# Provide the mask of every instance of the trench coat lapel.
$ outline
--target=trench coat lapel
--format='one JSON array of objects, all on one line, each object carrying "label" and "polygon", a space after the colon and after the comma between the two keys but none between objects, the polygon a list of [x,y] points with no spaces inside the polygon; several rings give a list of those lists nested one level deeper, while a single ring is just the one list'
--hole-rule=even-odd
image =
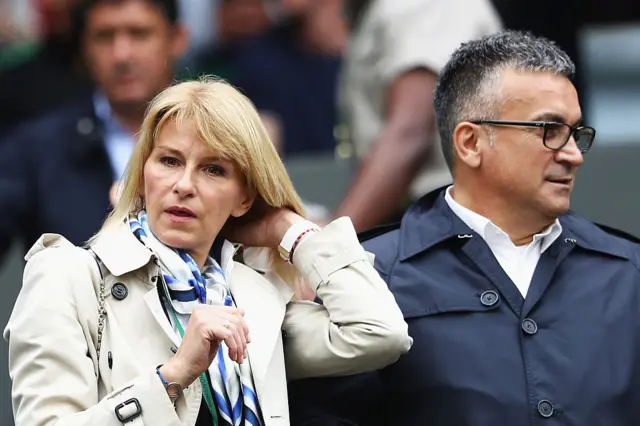
[{"label": "trench coat lapel", "polygon": [[251,340],[249,347],[249,359],[255,384],[259,399],[263,398],[262,392],[266,391],[266,385],[264,381],[281,329],[286,307],[286,302],[276,287],[256,272],[241,264],[236,264],[229,283],[231,292],[237,306],[245,310],[245,320],[249,329]]},{"label": "trench coat lapel", "polygon": [[167,318],[159,298],[157,286],[144,295],[144,299],[147,306],[161,329],[172,342],[176,348],[180,346],[181,341],[178,335],[176,334]]}]

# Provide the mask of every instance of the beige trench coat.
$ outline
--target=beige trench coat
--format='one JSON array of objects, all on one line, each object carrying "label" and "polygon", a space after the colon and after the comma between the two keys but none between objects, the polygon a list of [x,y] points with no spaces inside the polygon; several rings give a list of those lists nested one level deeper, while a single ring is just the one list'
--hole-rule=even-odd
[{"label": "beige trench coat", "polygon": [[[173,405],[155,371],[157,366],[167,362],[180,342],[161,307],[156,282],[160,272],[153,255],[138,241],[124,224],[101,235],[91,247],[108,270],[104,277],[107,315],[99,363],[96,358],[99,269],[90,251],[76,247],[59,235],[45,234],[28,253],[22,289],[4,334],[9,343],[9,369],[12,380],[12,401],[16,426],[122,425],[115,414],[128,415],[140,407],[141,414],[127,425],[191,426],[195,424],[202,397],[201,384],[197,379]],[[296,268],[324,301],[324,306],[309,302],[290,302],[292,293],[287,287],[273,282],[243,264],[236,263],[228,280],[231,292],[238,306],[246,309],[246,319],[252,338],[248,353],[265,426],[289,426],[287,379],[317,376],[344,375],[380,368],[394,362],[411,347],[412,342],[402,315],[386,285],[371,265],[371,259],[359,243],[350,220],[342,217],[302,242],[296,252]],[[110,292],[115,283],[123,283],[129,291],[126,298],[118,299]]]}]

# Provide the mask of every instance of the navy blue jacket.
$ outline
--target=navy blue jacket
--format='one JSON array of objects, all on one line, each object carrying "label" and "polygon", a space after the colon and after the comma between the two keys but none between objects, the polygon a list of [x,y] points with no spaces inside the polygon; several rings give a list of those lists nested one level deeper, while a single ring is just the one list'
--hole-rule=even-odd
[{"label": "navy blue jacket", "polygon": [[526,300],[502,269],[483,239],[466,226],[449,208],[442,189],[426,196],[408,210],[399,227],[364,242],[366,249],[376,255],[375,266],[388,284],[405,316],[414,344],[410,352],[393,365],[373,374],[321,383],[328,409],[352,410],[350,418],[359,419],[365,411],[381,425],[488,426],[562,425],[567,426],[616,426],[640,424],[640,274],[637,242],[612,234],[572,213],[560,217],[563,233],[541,257],[534,274]]},{"label": "navy blue jacket", "polygon": [[29,248],[42,233],[49,232],[60,233],[76,244],[82,243],[98,231],[110,208],[108,194],[113,181],[113,173],[101,134],[99,123],[94,114],[91,97],[87,96],[85,101],[54,112],[49,115],[21,126],[0,144],[0,256],[4,254],[15,239],[23,239]]}]

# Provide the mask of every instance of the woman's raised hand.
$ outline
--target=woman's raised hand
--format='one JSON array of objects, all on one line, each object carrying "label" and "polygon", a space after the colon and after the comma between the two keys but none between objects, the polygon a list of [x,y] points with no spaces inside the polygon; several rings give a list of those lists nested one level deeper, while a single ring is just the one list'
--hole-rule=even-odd
[{"label": "woman's raised hand", "polygon": [[166,381],[179,383],[183,388],[188,386],[207,370],[215,358],[222,340],[228,346],[230,359],[241,364],[248,355],[247,345],[250,341],[249,331],[244,318],[244,310],[235,307],[204,305],[198,305],[191,314],[187,329],[181,345],[172,359],[159,369]]}]

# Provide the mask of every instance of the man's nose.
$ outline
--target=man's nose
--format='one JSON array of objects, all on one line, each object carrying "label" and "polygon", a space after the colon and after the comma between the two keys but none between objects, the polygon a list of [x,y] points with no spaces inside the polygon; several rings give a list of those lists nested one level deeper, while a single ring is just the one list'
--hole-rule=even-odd
[{"label": "man's nose", "polygon": [[119,62],[126,61],[130,58],[133,52],[133,45],[132,41],[130,37],[124,34],[119,34],[114,37],[112,48],[114,59]]},{"label": "man's nose", "polygon": [[570,139],[564,147],[557,152],[556,157],[557,162],[565,162],[570,164],[575,167],[580,166],[584,161],[583,154],[579,148],[573,136],[571,136]]}]

